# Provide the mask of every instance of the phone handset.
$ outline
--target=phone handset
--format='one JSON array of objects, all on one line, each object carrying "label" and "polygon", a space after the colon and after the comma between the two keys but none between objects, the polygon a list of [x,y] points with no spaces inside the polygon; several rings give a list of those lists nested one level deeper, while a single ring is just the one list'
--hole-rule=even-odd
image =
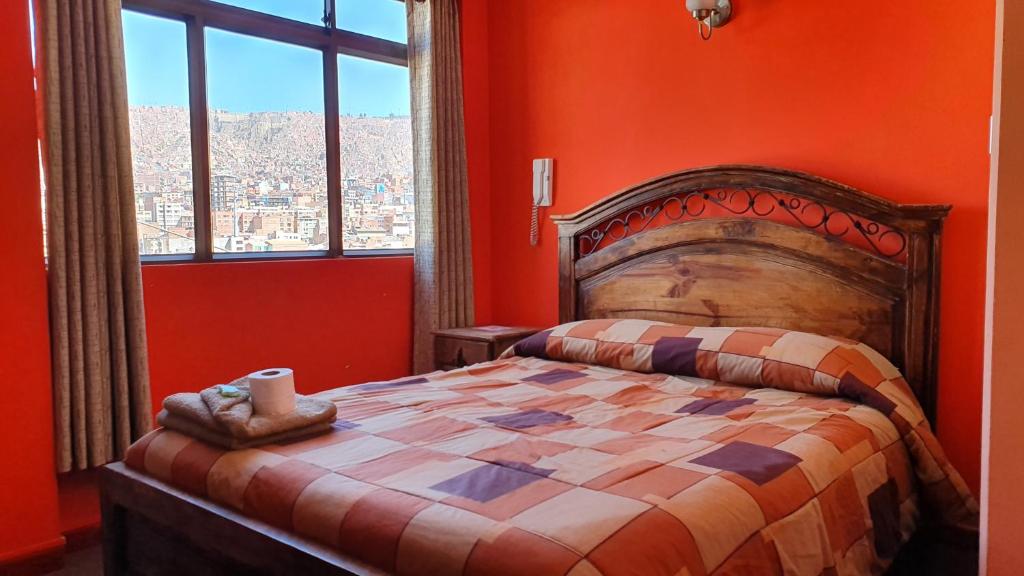
[{"label": "phone handset", "polygon": [[533,200],[531,208],[530,239],[531,246],[537,246],[539,235],[539,206],[552,206],[552,197],[553,159],[534,159],[533,164]]}]

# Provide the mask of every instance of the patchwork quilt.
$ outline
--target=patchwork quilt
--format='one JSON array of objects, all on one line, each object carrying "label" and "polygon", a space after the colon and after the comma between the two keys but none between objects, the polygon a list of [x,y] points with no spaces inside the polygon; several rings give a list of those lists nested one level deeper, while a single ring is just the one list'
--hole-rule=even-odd
[{"label": "patchwork quilt", "polygon": [[337,404],[339,419],[330,433],[307,440],[228,452],[172,431],[154,430],[128,451],[127,465],[172,485],[335,548],[382,573],[475,575],[878,574],[884,571],[925,514],[941,523],[976,523],[977,506],[965,484],[946,459],[907,384],[887,360],[861,343],[774,329],[697,328],[631,320],[593,320],[559,326],[520,342],[499,360],[449,372],[338,389],[317,395]]}]

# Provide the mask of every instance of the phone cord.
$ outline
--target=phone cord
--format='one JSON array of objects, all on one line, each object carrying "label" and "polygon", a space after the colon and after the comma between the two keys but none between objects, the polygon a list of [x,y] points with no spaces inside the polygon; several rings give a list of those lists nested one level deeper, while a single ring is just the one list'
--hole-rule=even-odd
[{"label": "phone cord", "polygon": [[538,220],[539,216],[539,209],[537,205],[533,203],[531,210],[530,237],[530,246],[538,246],[539,226]]}]

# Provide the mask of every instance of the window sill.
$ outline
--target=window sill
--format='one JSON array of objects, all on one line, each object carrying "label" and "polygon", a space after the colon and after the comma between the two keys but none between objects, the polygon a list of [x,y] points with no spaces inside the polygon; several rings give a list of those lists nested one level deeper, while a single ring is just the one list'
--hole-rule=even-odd
[{"label": "window sill", "polygon": [[191,254],[183,255],[156,255],[140,256],[142,266],[155,266],[171,264],[212,264],[234,262],[256,262],[310,260],[312,261],[375,258],[387,258],[412,257],[414,251],[410,249],[391,249],[387,250],[355,250],[345,251],[340,256],[326,252],[288,252],[216,254],[210,259],[200,259]]}]

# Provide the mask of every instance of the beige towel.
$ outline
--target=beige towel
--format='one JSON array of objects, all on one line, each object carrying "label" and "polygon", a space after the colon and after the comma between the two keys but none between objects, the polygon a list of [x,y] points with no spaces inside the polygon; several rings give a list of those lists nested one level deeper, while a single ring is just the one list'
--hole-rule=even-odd
[{"label": "beige towel", "polygon": [[257,447],[263,445],[295,440],[324,433],[332,430],[332,423],[328,421],[248,441],[242,440],[198,424],[193,421],[162,410],[157,417],[157,422],[164,427],[181,433],[206,443],[230,450],[237,450]]},{"label": "beige towel", "polygon": [[[327,429],[336,418],[337,409],[332,402],[298,395],[296,399],[296,410],[289,414],[273,416],[255,415],[248,397],[248,388],[242,379],[233,383],[242,393],[239,397],[226,397],[221,395],[219,386],[208,388],[198,393],[178,393],[164,399],[161,425],[189,434],[198,426],[218,437],[230,438],[232,445],[250,444],[257,441],[266,444],[268,438],[276,438],[284,434],[292,436],[298,431],[313,430],[317,425],[326,424],[326,428],[322,426],[316,429]],[[188,430],[181,429],[191,423]]]}]

